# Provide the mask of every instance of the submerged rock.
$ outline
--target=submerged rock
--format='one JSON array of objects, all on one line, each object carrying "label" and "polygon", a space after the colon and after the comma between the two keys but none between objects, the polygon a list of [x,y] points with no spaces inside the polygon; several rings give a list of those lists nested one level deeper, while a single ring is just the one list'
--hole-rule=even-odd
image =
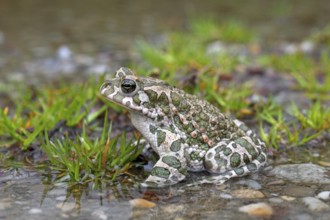
[{"label": "submerged rock", "polygon": [[240,207],[239,210],[240,212],[244,212],[252,216],[264,217],[268,217],[272,215],[273,214],[273,210],[271,206],[266,203],[261,202],[259,203],[255,203]]},{"label": "submerged rock", "polygon": [[139,198],[135,198],[137,199],[133,199],[128,202],[133,206],[131,207],[140,208],[152,208],[156,206],[156,204],[147,200]]},{"label": "submerged rock", "polygon": [[320,192],[317,196],[317,198],[324,200],[330,200],[330,191],[322,191],[324,192]]},{"label": "submerged rock", "polygon": [[320,184],[330,184],[330,169],[319,166],[314,164],[308,163],[304,164],[294,164],[280,165],[276,167],[272,170],[270,171],[270,175],[273,175],[279,178],[282,178],[290,181],[295,183]]},{"label": "submerged rock", "polygon": [[257,198],[264,198],[264,194],[261,192],[256,190],[246,189],[239,189],[234,191],[233,190],[232,194],[234,197],[239,198],[250,198],[248,199]]},{"label": "submerged rock", "polygon": [[303,199],[303,203],[312,211],[323,211],[328,210],[330,209],[329,205],[328,205],[316,198],[312,197],[306,197],[304,198]]}]

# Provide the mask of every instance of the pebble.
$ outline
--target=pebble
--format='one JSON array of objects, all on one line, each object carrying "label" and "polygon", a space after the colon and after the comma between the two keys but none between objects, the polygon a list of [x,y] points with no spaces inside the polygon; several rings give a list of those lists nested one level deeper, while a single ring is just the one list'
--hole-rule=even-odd
[{"label": "pebble", "polygon": [[248,179],[243,179],[237,182],[237,184],[241,185],[245,185],[252,189],[257,190],[261,189],[262,187],[257,181]]},{"label": "pebble", "polygon": [[238,210],[241,212],[244,212],[252,216],[261,217],[268,217],[272,215],[273,214],[273,210],[271,206],[266,203],[261,202],[259,203],[255,203],[240,207]]},{"label": "pebble", "polygon": [[31,214],[38,214],[42,213],[42,210],[37,208],[33,208],[29,210],[28,213]]},{"label": "pebble", "polygon": [[292,201],[296,199],[297,198],[293,197],[284,195],[280,197],[283,198],[281,199],[288,201]]},{"label": "pebble", "polygon": [[310,186],[309,187],[305,186],[290,185],[288,186],[284,186],[282,189],[282,194],[284,194],[290,196],[297,197],[301,197],[314,196],[315,194],[316,189]]},{"label": "pebble", "polygon": [[270,197],[269,202],[279,204],[283,203],[283,199],[279,198],[271,198]]},{"label": "pebble", "polygon": [[219,197],[220,195],[220,198],[227,199],[231,199],[234,197],[232,195],[225,193],[220,193]]},{"label": "pebble", "polygon": [[133,207],[140,208],[152,208],[156,206],[156,204],[147,200],[139,198],[131,200],[129,202]]},{"label": "pebble", "polygon": [[305,53],[309,53],[313,52],[313,51],[315,48],[315,44],[311,41],[303,41],[300,45],[300,50]]},{"label": "pebble", "polygon": [[330,200],[330,191],[322,191],[324,192],[320,192],[316,197],[323,200]]},{"label": "pebble", "polygon": [[246,189],[240,189],[233,191],[232,194],[234,197],[239,198],[264,198],[264,194],[261,192],[256,190]]},{"label": "pebble", "polygon": [[308,214],[306,213],[301,213],[303,214],[299,214],[290,219],[297,220],[312,220],[316,219],[314,218]]},{"label": "pebble", "polygon": [[172,213],[180,212],[184,210],[184,206],[182,205],[175,204],[172,204],[168,205],[161,208],[167,213],[174,214]]},{"label": "pebble", "polygon": [[60,201],[65,201],[66,200],[66,196],[59,196],[55,198],[55,200]]},{"label": "pebble", "polygon": [[288,164],[276,166],[276,167],[268,173],[271,175],[273,175],[279,178],[290,180],[292,182],[301,184],[303,183],[308,184],[312,183],[317,184],[330,184],[330,182],[329,169],[310,163],[306,163],[304,164]]},{"label": "pebble", "polygon": [[55,206],[60,209],[64,212],[68,212],[74,210],[76,206],[76,204],[72,202],[68,202],[70,203],[59,203]]},{"label": "pebble", "polygon": [[105,214],[103,210],[96,210],[92,212],[92,216],[96,217],[101,220],[107,220],[108,218],[106,214]]},{"label": "pebble", "polygon": [[70,59],[72,55],[72,53],[70,49],[68,49],[70,48],[64,45],[63,45],[59,47],[57,51],[57,55],[59,59],[66,60]]},{"label": "pebble", "polygon": [[11,203],[9,198],[5,198],[5,199],[0,200],[0,210],[4,210],[11,207]]},{"label": "pebble", "polygon": [[302,199],[304,204],[312,211],[322,211],[329,210],[330,208],[328,205],[316,198],[312,197],[305,197]]}]

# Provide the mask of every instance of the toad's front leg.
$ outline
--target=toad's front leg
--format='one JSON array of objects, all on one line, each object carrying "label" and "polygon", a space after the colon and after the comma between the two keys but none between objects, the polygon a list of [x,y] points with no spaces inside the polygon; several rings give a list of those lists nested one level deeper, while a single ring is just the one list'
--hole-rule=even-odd
[{"label": "toad's front leg", "polygon": [[184,179],[185,179],[187,172],[187,167],[185,159],[180,158],[177,153],[167,153],[169,154],[162,155],[155,165],[152,169],[150,174],[143,184],[142,185],[142,186],[151,187],[161,187],[169,185],[175,184]]},{"label": "toad's front leg", "polygon": [[157,153],[160,157],[152,169],[150,174],[143,184],[143,186],[158,187],[175,184],[182,180],[186,178],[187,172],[187,163],[184,154],[183,143],[179,136],[173,132],[172,132],[167,129],[163,129],[159,128],[154,132],[155,136],[155,142],[153,148]]}]

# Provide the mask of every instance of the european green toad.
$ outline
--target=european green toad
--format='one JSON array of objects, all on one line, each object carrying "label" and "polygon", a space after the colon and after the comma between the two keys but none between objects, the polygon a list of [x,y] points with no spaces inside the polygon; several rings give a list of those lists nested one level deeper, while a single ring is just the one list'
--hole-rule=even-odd
[{"label": "european green toad", "polygon": [[157,79],[135,76],[130,69],[122,67],[116,72],[116,76],[103,84],[100,89],[101,94],[109,100],[124,107],[129,111],[132,123],[140,132],[155,152],[159,155],[159,159],[153,167],[149,176],[142,185],[147,186],[162,186],[174,184],[185,179],[188,171],[200,171],[205,170],[216,175],[206,178],[200,183],[216,183],[220,184],[233,177],[240,177],[259,170],[266,164],[267,159],[265,145],[256,135],[253,131],[247,128],[244,123],[238,120],[234,120],[223,114],[215,107],[206,101],[169,85],[165,82]]}]

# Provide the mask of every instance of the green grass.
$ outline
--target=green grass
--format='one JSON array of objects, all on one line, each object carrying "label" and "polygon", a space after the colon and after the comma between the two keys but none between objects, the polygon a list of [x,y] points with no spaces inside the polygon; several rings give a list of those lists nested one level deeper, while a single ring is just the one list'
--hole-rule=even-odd
[{"label": "green grass", "polygon": [[142,149],[138,144],[132,144],[132,141],[127,141],[125,133],[110,139],[111,125],[108,125],[107,113],[106,115],[101,136],[97,138],[93,139],[89,137],[84,126],[82,134],[72,139],[67,137],[63,140],[50,141],[46,131],[45,136],[45,140],[41,147],[47,155],[52,169],[58,171],[58,179],[61,181],[67,181],[83,183],[87,181],[98,181],[102,178],[110,179],[112,181],[116,180],[117,175],[125,173],[131,166],[131,161],[135,160],[140,153]]},{"label": "green grass", "polygon": [[[277,149],[281,146],[285,146],[285,148],[303,146],[309,141],[322,135],[322,134],[330,131],[330,109],[323,106],[318,102],[306,108],[302,111],[293,102],[289,111],[285,112],[281,106],[272,101],[271,101],[258,110],[257,118],[260,120],[260,125],[259,132],[263,141],[269,146]],[[266,131],[264,125],[268,124],[268,130]]]},{"label": "green grass", "polygon": [[[131,162],[135,159],[141,150],[141,148],[134,145],[126,139],[125,132],[121,135],[110,139],[111,126],[108,126],[108,115],[106,111],[109,106],[116,111],[121,111],[121,109],[108,102],[100,104],[103,99],[98,92],[100,84],[105,80],[103,75],[97,82],[94,78],[90,78],[86,83],[70,85],[63,83],[56,87],[23,88],[15,94],[10,94],[7,101],[11,103],[11,107],[4,107],[0,109],[0,148],[9,147],[15,145],[20,147],[24,151],[32,146],[36,147],[40,146],[47,156],[49,163],[47,166],[57,173],[60,180],[73,182],[96,181],[104,177],[113,181],[120,174],[124,173],[131,166]],[[48,137],[48,133],[60,123],[65,127],[69,128],[78,132],[82,126],[82,133],[76,136],[70,135],[64,130],[60,133],[58,138],[53,140]],[[9,151],[7,154],[0,154],[0,160],[3,165],[7,167],[12,167],[16,163],[24,164],[23,162],[15,161],[15,155],[11,155]],[[97,126],[100,117],[104,116],[104,125],[103,129]],[[31,165],[36,168],[36,163]]]}]

